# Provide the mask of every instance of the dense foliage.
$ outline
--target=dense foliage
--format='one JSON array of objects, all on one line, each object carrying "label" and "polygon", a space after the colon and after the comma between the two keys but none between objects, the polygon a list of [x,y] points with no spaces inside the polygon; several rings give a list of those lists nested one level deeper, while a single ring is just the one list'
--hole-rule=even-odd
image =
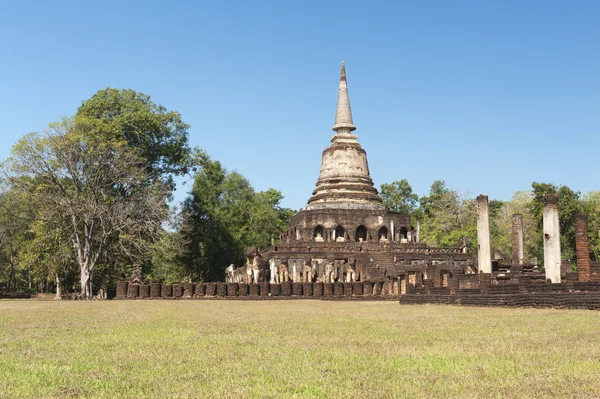
[{"label": "dense foliage", "polygon": [[[558,195],[561,238],[561,256],[575,266],[575,214],[580,213],[587,213],[591,256],[593,260],[600,260],[600,192],[592,192],[582,195],[566,186],[534,182],[530,191],[516,191],[510,201],[489,200],[492,249],[499,252],[505,261],[510,261],[512,246],[512,215],[523,214],[525,262],[530,263],[535,257],[539,264],[543,264],[542,217],[545,195],[552,192]],[[476,255],[477,245],[476,222],[477,217],[474,196],[467,193],[462,193],[448,188],[444,181],[434,181],[428,194],[422,197],[415,203],[411,185],[405,180],[381,186],[382,199],[391,210],[400,210],[413,216],[413,224],[419,221],[421,229],[420,241],[432,246],[450,247],[451,246],[468,247],[471,254]]]}]

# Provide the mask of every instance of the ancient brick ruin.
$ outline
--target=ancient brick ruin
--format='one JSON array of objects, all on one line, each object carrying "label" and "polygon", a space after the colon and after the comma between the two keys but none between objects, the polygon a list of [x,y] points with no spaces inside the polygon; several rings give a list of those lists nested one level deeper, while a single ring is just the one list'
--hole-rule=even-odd
[{"label": "ancient brick ruin", "polygon": [[586,215],[578,215],[576,219],[577,241],[577,272],[571,272],[569,263],[561,260],[558,202],[555,194],[546,195],[543,216],[545,273],[538,272],[537,265],[526,265],[523,250],[523,217],[515,214],[512,220],[512,255],[510,264],[504,265],[492,258],[490,236],[488,198],[485,194],[477,197],[477,221],[478,255],[477,263],[469,263],[466,248],[433,248],[419,242],[419,228],[412,225],[410,216],[392,212],[383,204],[370,176],[366,153],[357,140],[349,101],[345,68],[342,64],[334,131],[330,146],[323,151],[319,178],[307,206],[291,219],[278,244],[264,250],[248,247],[245,266],[237,269],[232,264],[226,271],[226,282],[191,284],[147,284],[136,277],[136,281],[120,282],[117,288],[117,298],[189,298],[273,299],[282,298],[348,299],[396,299],[403,303],[439,303],[490,306],[542,306],[600,308],[600,262],[590,262]]}]

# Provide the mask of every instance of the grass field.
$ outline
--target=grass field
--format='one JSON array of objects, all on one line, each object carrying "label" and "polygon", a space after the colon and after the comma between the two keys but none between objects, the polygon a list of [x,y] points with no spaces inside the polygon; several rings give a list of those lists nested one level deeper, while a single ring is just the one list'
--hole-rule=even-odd
[{"label": "grass field", "polygon": [[522,398],[600,398],[600,312],[571,310],[507,309],[437,306],[401,306],[393,302],[335,302],[300,300],[284,301],[181,301],[115,301],[93,302],[67,301],[0,301],[0,398],[54,398],[75,397],[98,398],[387,398],[395,397]]}]

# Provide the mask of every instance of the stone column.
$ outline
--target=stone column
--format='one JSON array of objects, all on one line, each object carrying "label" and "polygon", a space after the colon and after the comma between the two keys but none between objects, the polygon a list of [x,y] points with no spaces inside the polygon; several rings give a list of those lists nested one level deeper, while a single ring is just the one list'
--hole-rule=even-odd
[{"label": "stone column", "polygon": [[512,265],[515,266],[524,265],[524,249],[523,226],[523,216],[520,214],[514,214],[512,217]]},{"label": "stone column", "polygon": [[395,236],[394,221],[392,220],[390,220],[390,228],[391,240],[389,241],[395,241]]},{"label": "stone column", "polygon": [[577,214],[575,217],[576,241],[577,272],[579,281],[590,281],[590,267],[589,244],[587,220],[587,215],[583,214]]},{"label": "stone column", "polygon": [[491,250],[491,245],[489,221],[489,214],[488,195],[481,195],[476,198],[477,212],[477,228],[478,250],[478,263],[479,273],[492,273]]},{"label": "stone column", "polygon": [[546,279],[550,279],[552,283],[561,283],[561,277],[560,271],[561,261],[560,232],[557,196],[554,192],[546,195],[544,199],[545,205],[543,212],[544,255],[544,264]]},{"label": "stone column", "polygon": [[275,276],[276,272],[275,265],[275,260],[273,259],[269,259],[270,271],[270,284],[275,284]]},{"label": "stone column", "polygon": [[420,223],[421,222],[417,221],[416,232],[416,243],[419,243],[420,235]]}]

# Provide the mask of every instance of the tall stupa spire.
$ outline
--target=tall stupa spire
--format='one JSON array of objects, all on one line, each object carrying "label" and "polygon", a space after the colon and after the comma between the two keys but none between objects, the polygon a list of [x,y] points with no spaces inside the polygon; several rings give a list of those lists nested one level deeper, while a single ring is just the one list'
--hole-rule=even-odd
[{"label": "tall stupa spire", "polygon": [[335,122],[333,129],[335,133],[331,140],[332,144],[323,151],[321,167],[320,172],[313,195],[309,200],[306,209],[341,208],[381,209],[385,208],[371,179],[365,150],[361,147],[357,140],[358,136],[352,133],[356,128],[353,124],[347,86],[345,66],[342,61],[342,66],[339,87]]},{"label": "tall stupa spire", "polygon": [[338,94],[335,123],[332,129],[333,130],[339,133],[348,133],[357,129],[353,124],[352,115],[348,93],[346,76],[345,65],[343,61],[342,62],[340,80]]}]

